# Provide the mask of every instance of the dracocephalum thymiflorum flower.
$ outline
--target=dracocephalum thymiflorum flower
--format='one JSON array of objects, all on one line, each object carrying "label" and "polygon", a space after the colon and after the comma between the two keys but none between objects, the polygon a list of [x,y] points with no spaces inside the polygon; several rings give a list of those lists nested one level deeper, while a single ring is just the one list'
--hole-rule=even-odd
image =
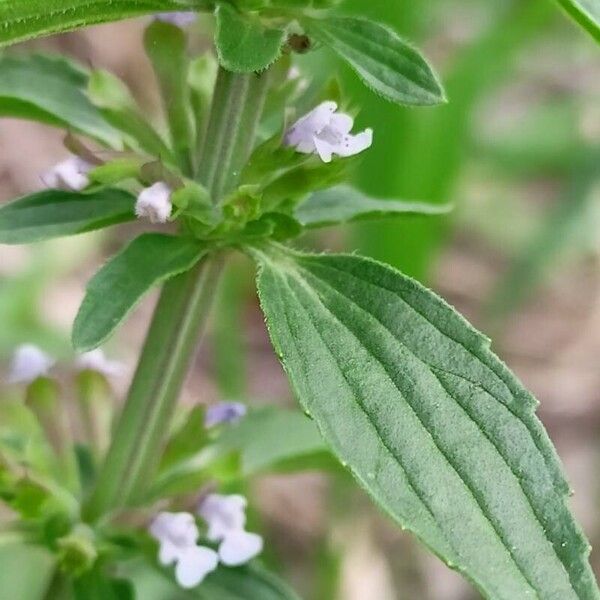
[{"label": "dracocephalum thymiflorum flower", "polygon": [[63,161],[55,165],[40,176],[41,179],[45,186],[51,189],[57,189],[65,191],[81,191],[89,185],[90,181],[87,174],[95,167],[80,157],[73,155]]},{"label": "dracocephalum thymiflorum flower", "polygon": [[30,383],[40,377],[47,376],[50,369],[56,362],[38,347],[32,344],[25,344],[18,347],[13,355],[9,370],[8,383]]},{"label": "dracocephalum thymiflorum flower", "polygon": [[164,182],[158,182],[144,189],[138,195],[135,207],[136,217],[148,219],[152,224],[162,224],[168,221],[172,212],[172,206],[171,199],[172,189]]}]

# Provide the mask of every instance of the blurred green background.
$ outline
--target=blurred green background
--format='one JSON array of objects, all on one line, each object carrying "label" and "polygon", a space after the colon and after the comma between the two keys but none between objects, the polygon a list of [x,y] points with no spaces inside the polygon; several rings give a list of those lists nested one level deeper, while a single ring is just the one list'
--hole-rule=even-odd
[{"label": "blurred green background", "polygon": [[[355,184],[374,195],[455,204],[450,217],[360,225],[346,231],[332,230],[300,242],[301,246],[357,251],[392,264],[436,289],[479,327],[494,337],[495,347],[541,400],[540,414],[557,445],[575,492],[574,509],[592,541],[600,541],[599,494],[600,371],[597,358],[600,345],[600,57],[597,45],[547,0],[431,0],[423,4],[404,0],[348,0],[346,11],[369,15],[387,23],[424,50],[439,71],[447,89],[450,104],[437,108],[401,109],[373,96],[332,57],[319,50],[299,61],[303,74],[323,83],[335,73],[359,115],[359,124],[375,128],[375,143],[357,171]],[[317,600],[465,600],[477,597],[465,583],[386,522],[345,479],[335,480],[312,472],[292,476],[268,477],[254,483],[252,493],[267,535],[269,560],[288,576],[305,598]],[[68,329],[82,296],[85,280],[131,231],[128,227],[34,247],[0,249],[0,356],[6,360],[17,343],[34,342],[61,358],[69,358]],[[251,268],[242,258],[230,267],[209,334],[187,386],[183,401],[192,402],[239,397],[259,403],[293,403],[287,385],[269,347],[253,291]],[[158,104],[140,42],[144,19],[99,27],[25,45],[17,51],[47,50],[63,52],[84,62],[114,70],[128,80],[149,111]],[[44,127],[5,119],[0,122],[0,196],[3,201],[40,187],[38,174],[62,158],[61,133]],[[41,599],[52,571],[47,557],[14,544],[8,533],[0,534],[0,600]],[[152,306],[150,298],[109,345],[109,352],[133,366]],[[184,596],[148,581],[143,572],[139,578],[144,600],[170,600]],[[600,558],[594,553],[591,559],[600,572]]]}]

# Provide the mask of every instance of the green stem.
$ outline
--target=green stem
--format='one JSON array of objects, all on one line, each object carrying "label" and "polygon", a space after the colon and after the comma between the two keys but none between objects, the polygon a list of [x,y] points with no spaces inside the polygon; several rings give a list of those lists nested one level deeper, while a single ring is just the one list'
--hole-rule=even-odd
[{"label": "green stem", "polygon": [[[193,269],[168,281],[163,288],[126,401],[95,488],[84,510],[86,520],[94,521],[116,509],[124,507],[140,499],[151,482],[155,467],[165,444],[178,397],[217,286],[218,277],[222,269],[221,261],[209,257]],[[262,114],[266,92],[267,76],[233,74],[220,69],[216,85],[199,170],[199,179],[216,199],[234,183],[235,177],[250,153],[258,120]]]}]

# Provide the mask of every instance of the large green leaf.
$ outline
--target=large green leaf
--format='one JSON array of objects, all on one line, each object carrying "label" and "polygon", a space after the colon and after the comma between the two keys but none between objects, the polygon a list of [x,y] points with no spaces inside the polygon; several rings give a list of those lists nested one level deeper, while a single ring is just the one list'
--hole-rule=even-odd
[{"label": "large green leaf", "polygon": [[328,18],[321,20],[312,20],[307,23],[308,32],[324,45],[328,46],[350,65],[368,87],[389,100],[406,105],[433,105],[445,102],[444,91],[431,67],[419,52],[398,36],[394,31],[383,25],[362,18]]},{"label": "large green leaf", "polygon": [[217,24],[215,42],[220,62],[227,69],[236,72],[247,72],[262,71],[271,65],[280,55],[285,36],[285,31],[278,29],[270,29],[263,26],[259,19],[253,16],[240,13],[233,7],[227,4],[220,4],[216,11]]},{"label": "large green leaf", "polygon": [[121,322],[136,305],[145,293],[155,286],[178,274],[189,270],[206,252],[205,247],[194,239],[182,237],[177,237],[156,233],[147,233],[140,236],[134,240],[100,269],[88,284],[85,296],[75,321],[73,331],[73,346],[80,351],[90,350],[97,347],[110,336]]},{"label": "large green leaf", "polygon": [[341,462],[347,466],[364,488],[402,527],[411,530],[451,567],[462,572],[489,598],[512,600],[519,598],[596,599],[600,596],[587,560],[590,548],[565,504],[569,488],[562,475],[558,458],[540,422],[535,418],[535,400],[490,349],[490,343],[439,297],[393,268],[356,256],[316,256],[295,254],[281,249],[256,250],[261,267],[257,284],[272,340],[304,408],[314,419]]},{"label": "large green leaf", "polygon": [[95,24],[164,11],[173,11],[190,9],[203,10],[207,8],[208,2],[204,0],[6,0],[0,0],[0,46],[22,41],[28,39],[67,31]]},{"label": "large green leaf", "polygon": [[444,205],[436,205],[431,203],[397,200],[374,199],[349,186],[340,186],[317,192],[297,206],[294,217],[306,227],[311,228],[356,221],[387,218],[404,215],[438,215],[447,213],[451,207]]},{"label": "large green leaf", "polygon": [[600,0],[558,0],[559,3],[569,15],[591,34],[596,40],[600,42]]},{"label": "large green leaf", "polygon": [[102,116],[85,95],[88,79],[87,71],[61,57],[37,55],[29,56],[0,56],[0,115],[15,117],[44,122],[51,125],[68,128],[96,139],[112,147],[119,148],[121,144],[120,135]]},{"label": "large green leaf", "polygon": [[110,188],[91,193],[80,193],[57,190],[48,190],[26,196],[0,207],[0,243],[11,244],[27,243],[87,232],[134,219],[135,197],[124,191]]}]

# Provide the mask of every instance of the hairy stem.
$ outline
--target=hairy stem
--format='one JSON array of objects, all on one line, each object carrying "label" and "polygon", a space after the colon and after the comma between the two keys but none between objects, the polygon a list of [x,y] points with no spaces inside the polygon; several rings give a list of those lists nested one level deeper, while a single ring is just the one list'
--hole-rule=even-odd
[{"label": "hairy stem", "polygon": [[[131,504],[142,497],[152,479],[154,470],[164,446],[180,392],[217,286],[222,264],[218,258],[208,257],[193,269],[168,281],[163,288],[127,398],[96,486],[84,511],[85,519],[93,521],[114,510]],[[267,75],[232,74],[221,69],[217,81],[200,163],[199,178],[216,200],[230,188],[251,150],[266,95]]]}]

